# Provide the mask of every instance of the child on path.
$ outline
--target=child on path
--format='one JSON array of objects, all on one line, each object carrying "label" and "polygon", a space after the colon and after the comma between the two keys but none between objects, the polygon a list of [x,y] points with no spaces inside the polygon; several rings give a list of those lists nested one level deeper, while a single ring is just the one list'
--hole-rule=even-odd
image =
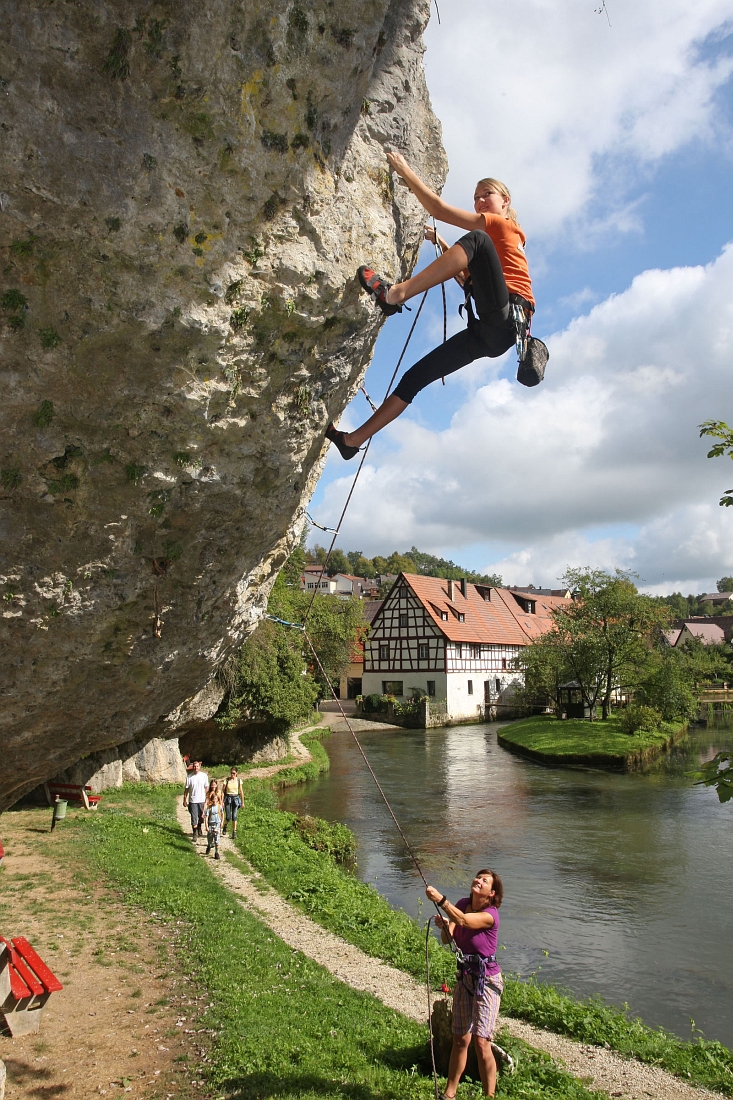
[{"label": "child on path", "polygon": [[[468,327],[428,354],[406,372],[391,395],[362,426],[347,434],[330,424],[325,434],[346,460],[354,457],[363,443],[404,412],[418,392],[437,379],[454,372],[478,358],[502,356],[520,337],[524,349],[535,305],[524,247],[526,239],[511,206],[511,196],[504,183],[489,177],[476,184],[473,213],[447,204],[420,179],[399,153],[387,153],[388,160],[431,216],[469,231],[451,247],[428,226],[425,237],[441,246],[442,255],[411,278],[391,285],[369,267],[360,267],[357,274],[362,287],[373,296],[377,305],[387,317],[401,311],[404,301],[454,277],[473,298],[479,318],[475,318],[467,295]],[[540,381],[545,369],[538,375],[531,369],[523,373],[524,359],[518,377],[529,386]]]},{"label": "child on path", "polygon": [[214,860],[220,860],[219,846],[223,817],[222,795],[219,789],[218,781],[213,779],[208,791],[204,813],[204,821],[207,831],[207,843],[206,854],[208,855],[213,847],[215,851]]},{"label": "child on path", "polygon": [[243,804],[243,784],[236,767],[232,767],[228,778],[222,781],[223,786],[224,806],[226,819],[223,824],[222,834],[226,835],[228,823],[232,821],[232,839],[236,839],[238,810]]},{"label": "child on path", "polygon": [[453,1005],[453,1043],[446,1086],[442,1096],[443,1100],[454,1100],[460,1079],[465,1069],[469,1047],[473,1038],[484,1095],[492,1098],[495,1094],[497,1068],[492,1046],[493,1032],[498,1018],[503,982],[500,966],[496,960],[499,923],[499,909],[503,896],[503,886],[498,875],[489,869],[482,869],[474,876],[469,897],[463,898],[454,904],[431,885],[426,888],[427,897],[441,907],[447,916],[435,918],[445,944],[452,937],[464,957],[459,957]]}]

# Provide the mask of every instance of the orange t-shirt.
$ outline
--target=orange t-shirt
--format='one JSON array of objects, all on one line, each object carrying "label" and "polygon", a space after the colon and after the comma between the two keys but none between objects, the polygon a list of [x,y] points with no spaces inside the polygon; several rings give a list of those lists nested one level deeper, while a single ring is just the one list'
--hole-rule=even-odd
[{"label": "orange t-shirt", "polygon": [[524,246],[527,238],[517,223],[510,219],[492,213],[483,213],[487,234],[495,245],[508,289],[512,293],[518,294],[535,304]]}]

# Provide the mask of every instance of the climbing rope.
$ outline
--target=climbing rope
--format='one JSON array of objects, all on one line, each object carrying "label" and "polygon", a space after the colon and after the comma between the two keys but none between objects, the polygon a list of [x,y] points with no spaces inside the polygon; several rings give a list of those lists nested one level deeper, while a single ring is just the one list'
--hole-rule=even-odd
[{"label": "climbing rope", "polygon": [[[325,573],[333,551],[339,533],[367,456],[371,442],[371,437],[362,453],[361,460],[355,474],[354,479],[336,527],[333,531],[333,537],[319,575],[319,582]],[[425,291],[422,298],[396,366],[387,388],[384,400],[388,397],[402,363],[427,297],[428,291]],[[315,598],[318,593],[318,586],[313,591],[312,597],[304,618],[303,625],[306,624],[312,610]]]}]

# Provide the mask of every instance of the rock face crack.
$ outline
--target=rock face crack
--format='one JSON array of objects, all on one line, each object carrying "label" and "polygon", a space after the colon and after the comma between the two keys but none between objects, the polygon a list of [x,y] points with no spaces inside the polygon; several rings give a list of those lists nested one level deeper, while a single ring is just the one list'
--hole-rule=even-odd
[{"label": "rock face crack", "polygon": [[0,333],[3,387],[0,463],[2,674],[0,809],[90,752],[183,731],[190,714],[206,718],[201,701],[217,667],[257,624],[274,578],[298,535],[325,456],[323,431],[354,394],[372,355],[381,320],[353,277],[358,265],[371,261],[392,278],[406,275],[414,265],[421,243],[422,211],[404,187],[392,187],[384,147],[399,148],[435,188],[441,189],[446,169],[438,123],[431,111],[422,68],[422,33],[429,14],[428,0],[282,2],[224,0],[214,7],[163,0],[136,14],[122,0],[62,6],[8,0],[2,27],[3,202],[0,212]]}]

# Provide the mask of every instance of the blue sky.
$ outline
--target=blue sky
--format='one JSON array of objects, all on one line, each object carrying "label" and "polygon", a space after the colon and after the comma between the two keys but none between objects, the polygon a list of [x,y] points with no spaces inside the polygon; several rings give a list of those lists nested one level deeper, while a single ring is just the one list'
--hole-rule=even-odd
[{"label": "blue sky", "polygon": [[[426,74],[434,108],[441,121],[451,171],[443,194],[450,201],[469,208],[476,178],[493,174],[508,183],[524,229],[538,307],[533,328],[550,345],[551,357],[545,383],[530,392],[515,383],[515,359],[481,360],[421,394],[404,416],[375,440],[339,544],[372,555],[415,545],[478,569],[498,570],[511,583],[554,584],[567,565],[633,568],[651,591],[702,591],[733,570],[733,509],[719,509],[717,499],[733,482],[733,468],[725,458],[709,462],[695,426],[708,417],[733,420],[733,248],[733,106],[733,1],[635,0],[634,5],[608,0],[611,24],[595,13],[593,0],[523,4],[521,24],[494,0],[441,0],[441,24],[433,17],[426,33]],[[380,401],[412,318],[407,314],[385,323],[365,385]],[[324,522],[332,523],[347,493],[352,471],[332,449],[310,511]],[[441,340],[440,291],[433,290],[416,332],[406,366]],[[366,402],[358,395],[340,422],[351,427],[366,418]],[[449,288],[449,332],[458,330],[458,290]],[[441,227],[450,241],[461,232]],[[475,67],[476,41],[484,50]]]}]

